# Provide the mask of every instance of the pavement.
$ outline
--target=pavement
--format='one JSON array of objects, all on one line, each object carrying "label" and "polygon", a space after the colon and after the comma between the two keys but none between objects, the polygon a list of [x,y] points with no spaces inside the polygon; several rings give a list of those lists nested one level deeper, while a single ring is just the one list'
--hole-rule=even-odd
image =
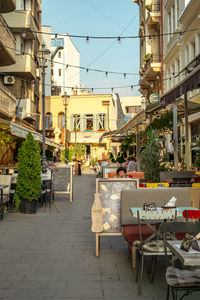
[{"label": "pavement", "polygon": [[[101,237],[101,244],[100,257],[95,257],[95,235],[91,231],[91,217],[90,213],[95,191],[95,175],[93,169],[82,169],[82,176],[73,176],[73,203],[69,202],[68,196],[56,195],[55,205],[50,208],[45,206],[39,209],[35,215],[26,215],[15,212],[6,214],[4,220],[0,222],[0,300],[65,300],[121,300],[144,299],[158,300],[165,299],[166,290],[164,262],[160,260],[156,267],[154,283],[149,283],[148,276],[144,275],[143,287],[141,296],[137,296],[137,286],[135,280],[135,271],[132,271],[131,262],[126,245],[122,237]],[[195,297],[187,297],[187,299],[198,299]]]}]

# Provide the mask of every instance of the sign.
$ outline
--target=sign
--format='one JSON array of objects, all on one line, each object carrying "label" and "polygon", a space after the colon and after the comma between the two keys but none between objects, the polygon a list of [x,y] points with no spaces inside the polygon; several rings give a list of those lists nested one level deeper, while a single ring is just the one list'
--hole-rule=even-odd
[{"label": "sign", "polygon": [[150,95],[149,99],[150,103],[155,104],[156,104],[160,102],[160,98],[159,94],[155,93],[154,93]]}]

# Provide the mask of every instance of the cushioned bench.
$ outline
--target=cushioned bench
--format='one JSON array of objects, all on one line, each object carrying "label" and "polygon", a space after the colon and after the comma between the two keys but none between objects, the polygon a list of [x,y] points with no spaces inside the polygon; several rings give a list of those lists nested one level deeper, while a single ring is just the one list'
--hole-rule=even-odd
[{"label": "cushioned bench", "polygon": [[[174,195],[177,199],[176,204],[177,207],[189,207],[191,206],[199,208],[200,198],[200,194],[198,188],[172,188],[168,189],[160,188],[153,188],[149,189],[143,188],[133,190],[125,190],[121,192],[121,220],[123,231],[123,235],[125,240],[128,244],[128,246],[132,253],[132,264],[134,269],[136,263],[135,259],[136,249],[132,244],[134,241],[139,240],[139,229],[137,223],[137,219],[133,218],[132,214],[130,210],[131,207],[143,207],[144,202],[151,203],[155,203],[157,207],[164,205],[165,201],[171,199]],[[147,238],[152,232],[147,226],[143,225],[143,239]]]}]

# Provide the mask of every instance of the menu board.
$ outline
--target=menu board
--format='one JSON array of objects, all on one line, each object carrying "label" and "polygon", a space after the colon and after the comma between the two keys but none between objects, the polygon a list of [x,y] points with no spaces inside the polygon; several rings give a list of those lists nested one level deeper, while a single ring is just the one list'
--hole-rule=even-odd
[{"label": "menu board", "polygon": [[138,186],[138,179],[100,179],[97,184],[98,194],[99,192],[100,200],[102,205],[103,217],[103,232],[106,233],[114,233],[121,232],[121,191],[124,190],[132,190],[137,188]]}]

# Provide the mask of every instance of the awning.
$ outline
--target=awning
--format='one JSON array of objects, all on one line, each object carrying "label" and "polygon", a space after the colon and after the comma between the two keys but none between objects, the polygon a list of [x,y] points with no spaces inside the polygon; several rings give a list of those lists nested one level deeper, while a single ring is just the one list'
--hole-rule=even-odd
[{"label": "awning", "polygon": [[176,85],[170,90],[162,96],[161,97],[161,105],[164,106],[165,106],[175,101],[179,98],[185,93],[192,90],[200,87],[200,66],[199,66],[193,70],[189,75]]},{"label": "awning", "polygon": [[140,124],[145,120],[146,120],[146,114],[144,110],[142,110],[129,121],[122,127],[116,130],[104,133],[99,140],[100,143],[105,138],[109,136],[113,136],[114,135],[126,133],[127,131],[132,129],[136,127],[136,126]]},{"label": "awning", "polygon": [[[25,139],[26,137],[29,132],[33,135],[34,140],[38,141],[42,143],[43,139],[43,136],[39,133],[37,132],[24,127],[16,123],[10,122],[11,133],[14,135]],[[45,144],[46,144],[55,148],[57,148],[61,150],[64,150],[64,146],[63,146],[60,144],[54,142],[45,137]]]}]

